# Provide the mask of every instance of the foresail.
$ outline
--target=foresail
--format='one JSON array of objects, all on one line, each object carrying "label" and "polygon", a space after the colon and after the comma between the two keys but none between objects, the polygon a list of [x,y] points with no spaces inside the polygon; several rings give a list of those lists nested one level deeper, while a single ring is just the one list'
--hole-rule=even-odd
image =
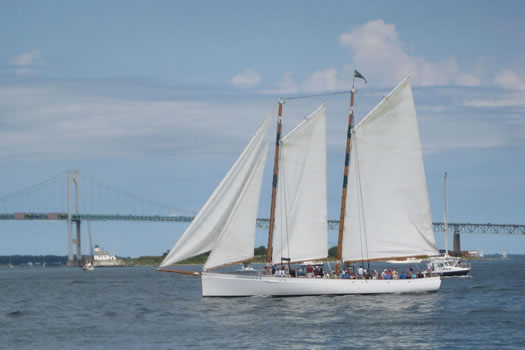
[{"label": "foresail", "polygon": [[209,251],[214,247],[219,236],[223,229],[240,194],[248,180],[251,174],[271,119],[271,114],[265,121],[210,197],[195,217],[179,240],[175,244],[160,266],[163,267],[171,265],[183,260],[203,253]]},{"label": "foresail", "polygon": [[261,153],[235,205],[227,222],[202,269],[206,270],[222,266],[230,263],[248,260],[254,256],[256,225],[260,194],[268,145],[268,143]]},{"label": "foresail", "polygon": [[349,191],[347,198],[343,242],[343,261],[353,261],[437,254],[433,231],[417,120],[410,83],[408,78],[401,83],[353,129],[350,168],[348,181]]},{"label": "foresail", "polygon": [[273,253],[272,260],[274,264],[281,262],[281,258],[288,258],[292,261],[302,261],[319,259],[327,257],[327,212],[326,189],[326,163],[325,108],[323,105],[285,137],[282,140],[281,157],[275,214],[275,229],[273,239]]}]

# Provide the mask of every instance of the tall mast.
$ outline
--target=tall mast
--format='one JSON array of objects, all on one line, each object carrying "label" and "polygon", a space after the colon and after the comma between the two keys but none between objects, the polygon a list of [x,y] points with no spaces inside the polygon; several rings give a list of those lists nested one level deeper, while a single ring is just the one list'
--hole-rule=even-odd
[{"label": "tall mast", "polygon": [[281,134],[282,120],[282,109],[284,101],[280,99],[279,104],[277,125],[275,151],[274,164],[272,187],[272,192],[271,207],[269,227],[268,240],[267,251],[266,268],[266,273],[269,273],[271,267],[273,252],[273,236],[275,216],[275,209],[277,189],[278,178],[279,164],[279,154]]},{"label": "tall mast", "polygon": [[344,226],[346,203],[347,191],[348,175],[350,158],[351,144],[351,136],[353,124],[354,115],[353,111],[354,99],[354,92],[355,94],[354,86],[352,86],[350,104],[350,110],[348,122],[347,137],[346,150],[345,161],[344,174],[342,194],[341,206],[340,219],[338,240],[337,251],[336,270],[336,274],[339,274],[342,256],[342,246]]},{"label": "tall mast", "polygon": [[448,207],[448,191],[447,176],[447,172],[445,172],[444,177],[444,190],[445,194],[444,215],[444,222],[445,230],[444,228],[445,234],[445,256],[448,257]]}]

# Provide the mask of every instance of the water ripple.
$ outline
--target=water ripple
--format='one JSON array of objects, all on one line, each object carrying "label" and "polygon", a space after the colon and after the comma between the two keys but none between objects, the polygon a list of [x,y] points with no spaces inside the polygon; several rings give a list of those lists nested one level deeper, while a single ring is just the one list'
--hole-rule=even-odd
[{"label": "water ripple", "polygon": [[153,268],[110,268],[87,274],[79,269],[69,268],[26,269],[14,272],[7,269],[0,271],[3,286],[0,307],[0,348],[13,349],[107,349],[183,349],[187,348],[210,349],[354,349],[370,348],[393,349],[407,348],[426,349],[519,348],[525,341],[523,311],[525,303],[525,281],[515,277],[525,275],[525,258],[513,258],[509,261],[473,262],[472,278],[442,280],[442,289],[437,293],[406,295],[364,295],[287,298],[252,297],[248,298],[202,298],[200,278],[159,273]]}]

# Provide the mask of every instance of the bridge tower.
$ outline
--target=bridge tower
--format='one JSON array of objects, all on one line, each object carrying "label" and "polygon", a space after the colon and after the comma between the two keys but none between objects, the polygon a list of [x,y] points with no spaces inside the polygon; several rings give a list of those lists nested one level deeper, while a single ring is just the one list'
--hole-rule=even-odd
[{"label": "bridge tower", "polygon": [[454,227],[453,244],[455,253],[459,254],[461,253],[461,249],[460,234],[457,227]]},{"label": "bridge tower", "polygon": [[[73,187],[74,185],[75,214],[80,214],[80,201],[79,176],[79,172],[75,170],[68,171],[67,195],[68,209],[67,223],[68,227],[68,259],[67,266],[80,266],[82,263],[81,236],[81,219],[73,219]],[[75,223],[76,229],[75,239],[73,236],[73,223]],[[74,247],[76,244],[76,261],[74,258]]]}]

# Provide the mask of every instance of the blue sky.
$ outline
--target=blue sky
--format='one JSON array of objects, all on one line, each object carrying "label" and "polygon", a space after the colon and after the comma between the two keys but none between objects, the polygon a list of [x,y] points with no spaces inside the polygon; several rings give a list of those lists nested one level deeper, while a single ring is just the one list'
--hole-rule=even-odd
[{"label": "blue sky", "polygon": [[[266,115],[276,107],[277,97],[349,89],[354,68],[368,79],[368,84],[358,83],[357,118],[361,118],[406,75],[411,76],[422,141],[433,221],[443,221],[443,171],[449,172],[449,219],[456,222],[525,224],[525,26],[523,1],[507,1],[503,4],[491,1],[397,2],[236,1],[79,2],[59,1],[4,1],[0,5],[0,197],[42,181],[71,168],[113,186],[189,212],[198,211]],[[327,102],[329,218],[337,219],[344,152],[348,97],[336,96],[286,104],[287,130],[321,103]],[[180,224],[128,223],[94,223],[95,242],[124,256],[154,255],[169,249],[185,228]],[[66,226],[64,222],[18,222],[0,221],[0,254],[67,254]],[[463,249],[482,249],[486,253],[525,253],[525,237],[469,235],[462,235]],[[268,217],[269,188],[262,196],[260,216]],[[265,232],[258,232],[257,243],[265,243]],[[439,247],[443,247],[442,235],[436,235]]]}]

